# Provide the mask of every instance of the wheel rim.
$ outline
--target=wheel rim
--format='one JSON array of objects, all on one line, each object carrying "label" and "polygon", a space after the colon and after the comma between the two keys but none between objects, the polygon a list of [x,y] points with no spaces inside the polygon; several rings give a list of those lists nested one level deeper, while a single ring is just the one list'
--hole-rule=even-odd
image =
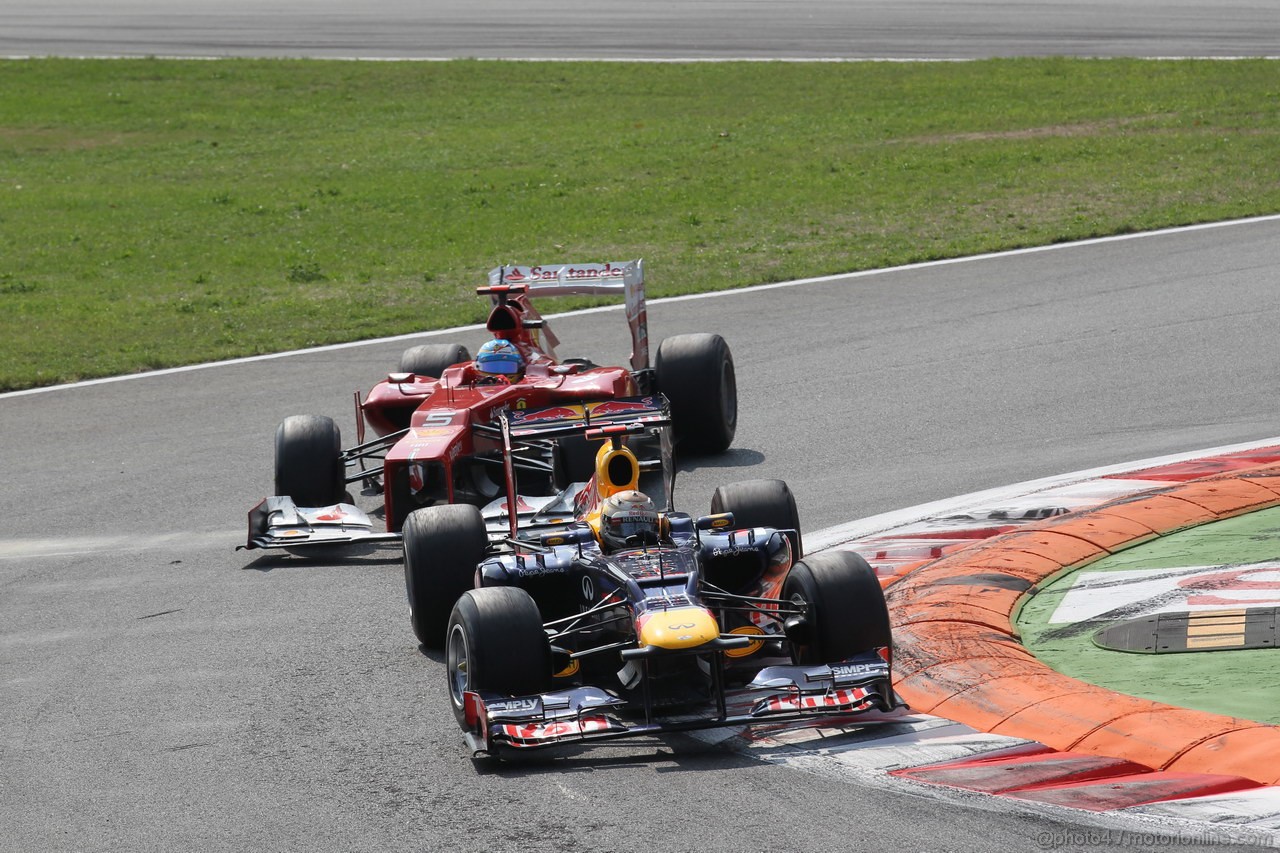
[{"label": "wheel rim", "polygon": [[451,627],[447,643],[446,660],[450,696],[455,708],[463,708],[463,694],[467,689],[469,681],[469,648],[465,632],[460,624],[456,624]]},{"label": "wheel rim", "polygon": [[[809,651],[812,647],[813,632],[816,625],[811,621],[808,627],[810,634],[810,643],[806,644],[792,643],[794,663],[799,664],[809,657]],[[801,593],[797,592],[791,594],[789,598],[790,602],[806,611],[806,617],[812,620],[815,614],[812,606]]]}]

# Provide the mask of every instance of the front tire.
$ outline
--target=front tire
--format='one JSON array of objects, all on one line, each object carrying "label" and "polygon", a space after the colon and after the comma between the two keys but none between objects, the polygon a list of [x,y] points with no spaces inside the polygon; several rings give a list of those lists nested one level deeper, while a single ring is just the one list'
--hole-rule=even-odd
[{"label": "front tire", "polygon": [[402,529],[405,581],[413,631],[420,643],[429,648],[442,648],[451,611],[458,598],[474,586],[475,572],[487,549],[488,539],[483,518],[478,508],[468,504],[449,504],[418,509],[409,514]]},{"label": "front tire", "polygon": [[345,500],[345,465],[342,459],[341,438],[339,430],[333,420],[327,416],[295,415],[287,418],[278,426],[275,438],[275,465],[274,476],[275,494],[290,497],[298,506],[311,507],[329,506]]},{"label": "front tire", "polygon": [[463,695],[464,691],[485,691],[510,696],[526,696],[544,693],[550,689],[552,676],[550,647],[537,604],[525,590],[514,587],[490,587],[470,590],[461,596],[453,608],[447,627],[446,668],[451,703],[456,719],[465,726]]},{"label": "front tire", "polygon": [[795,558],[799,559],[803,555],[799,516],[794,496],[785,481],[774,479],[762,479],[733,483],[718,487],[713,494],[711,504],[711,513],[733,512],[736,526],[741,528],[764,527],[779,529],[795,529],[795,534],[788,534]]},{"label": "front tire", "polygon": [[879,647],[892,647],[892,634],[883,591],[873,570],[859,554],[847,551],[829,551],[807,557],[792,567],[783,586],[782,599],[808,604],[807,642],[792,642],[792,658],[795,663],[805,665],[837,662]]},{"label": "front tire", "polygon": [[686,334],[664,339],[659,346],[655,361],[655,370],[658,388],[671,402],[676,440],[685,449],[705,453],[719,453],[729,449],[736,431],[737,405],[736,375],[732,355],[726,341],[719,334]]},{"label": "front tire", "polygon": [[403,352],[398,366],[399,372],[419,375],[438,379],[446,368],[464,362],[470,361],[471,357],[467,347],[457,344],[425,344],[412,347]]}]

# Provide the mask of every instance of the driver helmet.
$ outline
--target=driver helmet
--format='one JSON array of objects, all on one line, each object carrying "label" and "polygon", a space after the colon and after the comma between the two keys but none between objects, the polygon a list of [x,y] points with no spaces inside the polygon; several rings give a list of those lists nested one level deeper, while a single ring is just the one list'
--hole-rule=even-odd
[{"label": "driver helmet", "polygon": [[505,339],[496,339],[487,342],[480,348],[475,358],[476,369],[482,373],[500,375],[514,379],[524,371],[524,360],[517,348],[509,341]]},{"label": "driver helmet", "polygon": [[[611,550],[655,540],[659,530],[659,516],[653,501],[643,493],[632,489],[613,494],[604,500],[602,508],[600,530],[602,542],[606,549]],[[644,536],[645,532],[652,536]]]}]

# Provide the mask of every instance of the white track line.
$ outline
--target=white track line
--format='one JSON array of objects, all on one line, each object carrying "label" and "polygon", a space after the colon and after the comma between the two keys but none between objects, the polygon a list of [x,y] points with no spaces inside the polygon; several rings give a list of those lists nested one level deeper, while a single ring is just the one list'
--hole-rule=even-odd
[{"label": "white track line", "polygon": [[[550,57],[374,56],[311,56],[232,54],[220,55],[160,55],[139,53],[126,55],[120,54],[87,55],[29,54],[2,55],[1,60],[27,60],[51,58],[87,61],[152,59],[168,61],[211,61],[271,59],[348,62],[423,62],[436,63],[465,61],[488,62],[652,64],[772,63],[804,64],[808,63],[831,64],[886,63],[920,64],[941,63],[971,63],[1003,58],[991,56],[963,57],[762,57],[758,56],[720,57]],[[1131,56],[1106,56],[1083,54],[1071,58],[1099,61],[1132,59],[1155,62],[1186,61],[1211,61],[1232,62],[1257,60],[1270,61],[1280,60],[1280,55],[1260,55],[1219,56],[1209,55]]]},{"label": "white track line", "polygon": [[1201,458],[1217,456],[1280,445],[1279,436],[1266,439],[1151,458],[1106,466],[1009,485],[940,500],[845,523],[805,535],[806,550],[815,552],[928,518],[949,515],[978,504],[996,504],[1055,488],[1129,472],[1133,472]]},{"label": "white track line", "polygon": [[[768,290],[869,277],[890,273],[916,270],[1084,247],[1110,243],[1259,223],[1280,221],[1280,213],[1222,222],[1204,223],[1130,234],[1126,234],[911,264],[895,267],[859,271],[716,291],[650,300],[649,305],[662,305],[694,300],[729,297]],[[0,393],[0,400],[17,397],[183,373],[219,367],[264,361],[300,355],[341,350],[393,342],[482,330],[484,324],[472,324],[466,326],[412,333],[234,359],[96,379],[79,382]],[[623,310],[621,303],[548,315],[547,320]]]}]

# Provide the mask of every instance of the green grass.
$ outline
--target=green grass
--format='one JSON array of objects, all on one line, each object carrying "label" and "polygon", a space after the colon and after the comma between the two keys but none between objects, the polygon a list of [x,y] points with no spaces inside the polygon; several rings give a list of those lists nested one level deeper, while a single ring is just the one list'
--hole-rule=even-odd
[{"label": "green grass", "polygon": [[728,64],[90,60],[0,60],[0,390],[459,324],[482,320],[483,306],[472,290],[495,264],[646,258],[653,296],[730,287],[1280,211],[1280,65],[1266,61],[998,60],[968,63]]}]

